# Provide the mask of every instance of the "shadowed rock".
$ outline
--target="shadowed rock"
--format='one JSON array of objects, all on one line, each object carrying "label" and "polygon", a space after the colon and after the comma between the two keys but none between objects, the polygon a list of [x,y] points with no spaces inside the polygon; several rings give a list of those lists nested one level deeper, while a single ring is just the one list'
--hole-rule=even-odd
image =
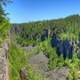
[{"label": "shadowed rock", "polygon": [[23,80],[28,80],[28,76],[27,72],[25,68],[23,68],[21,69],[19,75],[20,73],[20,79]]}]

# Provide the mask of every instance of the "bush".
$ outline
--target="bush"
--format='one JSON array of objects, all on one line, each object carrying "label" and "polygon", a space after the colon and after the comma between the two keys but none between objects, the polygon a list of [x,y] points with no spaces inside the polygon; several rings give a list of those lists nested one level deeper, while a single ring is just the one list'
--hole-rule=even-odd
[{"label": "bush", "polygon": [[26,66],[27,64],[27,57],[23,50],[19,48],[17,48],[14,44],[10,44],[9,55],[9,59],[8,57],[9,61],[10,75],[9,73],[10,77],[10,80],[19,80],[20,79],[19,74],[20,69]]}]

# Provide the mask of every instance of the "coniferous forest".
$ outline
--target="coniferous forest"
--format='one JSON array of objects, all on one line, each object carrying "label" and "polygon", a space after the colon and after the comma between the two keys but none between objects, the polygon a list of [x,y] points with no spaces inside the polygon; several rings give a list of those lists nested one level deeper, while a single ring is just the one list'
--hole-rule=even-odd
[{"label": "coniferous forest", "polygon": [[22,23],[10,23],[9,19],[5,10],[4,9],[5,6],[9,4],[10,0],[0,0],[0,80],[80,80],[80,16],[79,14],[67,16],[63,18],[47,20],[34,21],[30,22]]},{"label": "coniferous forest", "polygon": [[[13,38],[15,42],[16,43],[22,47],[27,47],[29,46],[36,47],[36,49],[33,48],[33,51],[32,53],[30,54],[34,55],[39,54],[41,51],[49,60],[48,65],[47,65],[50,71],[51,70],[55,70],[56,68],[67,67],[70,69],[69,72],[68,77],[67,75],[66,80],[77,80],[80,74],[79,75],[80,53],[80,26],[79,28],[80,24],[80,16],[78,15],[72,15],[61,19],[53,20],[49,20],[33,22],[18,24],[12,24],[13,27],[11,28],[10,33],[14,36]],[[36,50],[38,51],[34,51],[34,50]],[[52,79],[53,80],[56,78]],[[35,78],[34,80],[36,80]],[[42,80],[41,78],[40,80]]]}]

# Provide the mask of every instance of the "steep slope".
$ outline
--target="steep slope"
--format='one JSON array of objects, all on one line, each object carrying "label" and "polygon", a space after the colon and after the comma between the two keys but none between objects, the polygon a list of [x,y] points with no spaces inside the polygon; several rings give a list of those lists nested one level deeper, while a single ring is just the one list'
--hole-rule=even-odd
[{"label": "steep slope", "polygon": [[0,47],[0,80],[9,80],[8,67],[8,55],[7,57],[8,53],[8,48],[9,50],[8,42],[6,40],[2,45],[2,47]]}]

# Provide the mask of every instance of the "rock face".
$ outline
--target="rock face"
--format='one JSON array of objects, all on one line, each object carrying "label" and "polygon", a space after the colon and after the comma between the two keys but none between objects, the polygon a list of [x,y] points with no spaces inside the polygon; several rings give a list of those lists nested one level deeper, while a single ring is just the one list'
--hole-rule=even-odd
[{"label": "rock face", "polygon": [[41,53],[36,55],[35,55],[30,58],[29,62],[35,70],[37,70],[41,72],[42,73],[46,72],[48,69],[48,64],[47,66],[48,62],[48,58],[44,55]]},{"label": "rock face", "polygon": [[65,78],[67,78],[69,71],[70,70],[66,67],[63,67],[59,69],[55,69],[51,71],[47,72],[47,74],[46,74],[49,79],[52,80],[68,80]]},{"label": "rock face", "polygon": [[0,49],[0,80],[9,80],[8,74],[8,70],[7,59],[8,48],[8,44],[7,43],[3,43],[2,47]]},{"label": "rock face", "polygon": [[48,66],[48,62],[49,60],[48,59],[45,55],[40,53],[40,54],[35,55],[30,58],[29,62],[31,65],[33,69],[34,70],[40,73],[46,78],[49,80],[66,80],[66,79],[68,75],[69,71],[68,67],[66,67],[66,66],[59,69],[57,68],[53,70],[49,71]]},{"label": "rock face", "polygon": [[29,62],[32,64],[38,64],[42,63],[47,64],[48,62],[48,58],[44,55],[41,53],[36,55],[35,55],[30,58]]}]

